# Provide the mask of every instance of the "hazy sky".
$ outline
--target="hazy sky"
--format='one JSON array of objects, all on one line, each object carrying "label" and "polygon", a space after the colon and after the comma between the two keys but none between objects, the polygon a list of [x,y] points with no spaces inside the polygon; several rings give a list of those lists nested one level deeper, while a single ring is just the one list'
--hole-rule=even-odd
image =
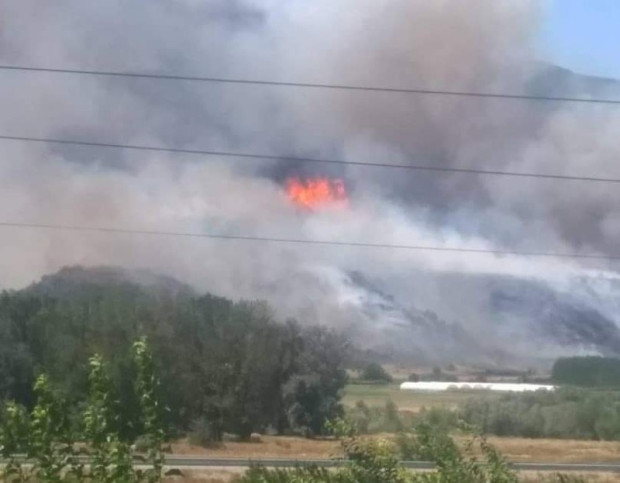
[{"label": "hazy sky", "polygon": [[593,75],[620,78],[620,2],[616,0],[550,0],[550,4],[544,21],[541,42],[549,61],[578,72]]}]

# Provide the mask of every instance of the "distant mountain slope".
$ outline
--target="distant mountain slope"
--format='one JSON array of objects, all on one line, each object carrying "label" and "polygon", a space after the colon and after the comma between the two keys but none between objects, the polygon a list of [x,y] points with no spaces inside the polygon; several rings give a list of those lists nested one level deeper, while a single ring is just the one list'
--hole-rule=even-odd
[{"label": "distant mountain slope", "polygon": [[195,293],[191,287],[171,277],[154,273],[148,270],[132,270],[119,267],[88,267],[75,266],[63,268],[56,273],[44,276],[41,280],[24,289],[28,293],[60,299],[70,299],[79,298],[99,289],[114,287],[130,292],[146,292],[155,295],[161,294],[174,295]]},{"label": "distant mountain slope", "polygon": [[[489,366],[504,365],[548,365],[559,355],[589,353],[620,356],[620,330],[616,319],[617,307],[611,302],[604,306],[603,301],[620,299],[620,284],[615,281],[583,278],[562,289],[551,286],[544,281],[506,276],[453,273],[427,274],[420,278],[422,284],[434,283],[445,295],[445,303],[432,306],[419,286],[409,284],[403,295],[404,280],[375,280],[360,272],[345,273],[330,269],[328,277],[324,272],[311,272],[304,280],[305,284],[322,284],[328,288],[331,300],[338,300],[338,307],[327,306],[317,317],[299,316],[300,322],[333,326],[346,333],[357,347],[366,350],[387,361],[404,361],[429,364],[457,362]],[[67,267],[54,274],[48,275],[21,292],[63,300],[98,299],[111,291],[122,294],[129,299],[153,296],[161,297],[197,294],[191,287],[173,278],[144,270],[131,270],[115,267]],[[483,296],[479,301],[462,294],[467,304],[474,304],[475,322],[469,321],[465,305],[458,312],[444,310],[457,304],[455,297],[465,288]],[[318,307],[328,302],[314,292],[307,301]]]},{"label": "distant mountain slope", "polygon": [[534,95],[560,97],[566,96],[601,97],[620,100],[620,80],[590,76],[579,74],[558,66],[541,64],[536,70],[536,74],[532,78],[527,86],[530,94]]},{"label": "distant mountain slope", "polygon": [[620,330],[615,322],[596,308],[579,299],[578,293],[559,292],[541,283],[507,278],[497,278],[494,282],[495,287],[490,294],[490,305],[494,312],[506,318],[510,318],[527,326],[534,337],[544,341],[550,341],[565,347],[597,352],[606,355],[620,355]]},{"label": "distant mountain slope", "polygon": [[[601,300],[620,298],[618,284],[613,281],[584,278],[565,288],[555,287],[541,280],[483,274],[427,273],[417,279],[423,284],[432,284],[445,293],[444,300],[431,307],[420,287],[402,280],[373,281],[359,272],[344,274],[333,290],[346,294],[342,298],[352,321],[350,330],[358,344],[388,359],[435,363],[459,361],[489,365],[520,364],[550,365],[557,356],[587,353],[620,356],[620,331],[613,307],[603,308]],[[474,320],[469,320],[468,310],[474,313]],[[467,296],[470,292],[476,294],[477,299]],[[408,287],[403,295],[402,286]]]}]

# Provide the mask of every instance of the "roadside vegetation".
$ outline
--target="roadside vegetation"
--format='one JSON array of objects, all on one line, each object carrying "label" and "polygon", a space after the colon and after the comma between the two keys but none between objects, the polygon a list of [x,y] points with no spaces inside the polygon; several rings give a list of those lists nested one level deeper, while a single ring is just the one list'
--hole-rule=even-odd
[{"label": "roadside vegetation", "polygon": [[[118,423],[122,409],[115,398],[116,390],[110,379],[107,365],[99,355],[95,355],[89,360],[88,395],[78,420],[71,421],[66,410],[66,401],[50,382],[45,374],[39,375],[33,387],[35,406],[30,410],[12,401],[4,404],[0,429],[0,455],[3,461],[0,471],[1,481],[16,483],[35,482],[119,482],[130,483],[161,481],[164,461],[163,448],[165,434],[162,424],[164,411],[158,399],[159,383],[146,339],[139,339],[132,346],[131,355],[134,378],[133,385],[136,397],[139,402],[139,414],[135,422],[142,427],[143,454],[137,454],[132,446],[121,438]],[[141,462],[141,469],[134,466],[135,461]]]},{"label": "roadside vegetation", "polygon": [[[336,470],[313,467],[301,467],[293,469],[268,469],[260,467],[253,467],[240,479],[239,483],[456,483],[515,483],[522,481],[503,456],[482,436],[471,432],[466,428],[470,436],[465,444],[459,444],[446,432],[427,424],[420,424],[406,432],[400,433],[396,439],[370,439],[360,437],[346,421],[341,420],[331,424],[332,430],[340,439],[344,457],[349,463],[346,467]],[[435,464],[436,470],[423,472],[412,472],[402,467],[399,462],[402,459],[430,461]],[[540,477],[537,481],[565,483],[583,483],[587,481],[577,477],[559,474]]]},{"label": "roadside vegetation", "polygon": [[[5,403],[0,428],[0,453],[3,459],[0,476],[4,482],[21,483],[38,481],[51,483],[70,482],[157,482],[162,480],[165,460],[163,450],[166,434],[163,425],[165,411],[158,397],[162,390],[152,354],[145,338],[140,338],[132,344],[130,354],[133,392],[140,408],[135,423],[142,429],[143,455],[136,452],[136,446],[123,438],[119,424],[123,409],[116,397],[120,390],[111,379],[108,365],[99,354],[89,358],[87,393],[78,421],[68,418],[67,402],[44,373],[38,376],[34,385],[35,404],[30,410],[14,402]],[[506,483],[518,481],[517,475],[504,458],[483,436],[474,433],[459,421],[450,421],[444,424],[430,417],[410,428],[401,419],[393,402],[384,408],[385,422],[395,424],[391,429],[398,434],[396,438],[364,438],[350,419],[336,419],[325,424],[326,431],[340,440],[344,459],[350,464],[336,470],[313,467],[300,467],[288,470],[276,470],[254,467],[239,479],[239,483],[316,483],[320,482],[355,483],[406,483],[421,482]],[[435,463],[436,471],[414,473],[400,466],[401,459],[418,459]],[[460,430],[473,434],[465,445],[456,443],[450,434],[453,424]],[[357,410],[365,412],[361,403]],[[569,481],[559,476],[557,481]]]}]

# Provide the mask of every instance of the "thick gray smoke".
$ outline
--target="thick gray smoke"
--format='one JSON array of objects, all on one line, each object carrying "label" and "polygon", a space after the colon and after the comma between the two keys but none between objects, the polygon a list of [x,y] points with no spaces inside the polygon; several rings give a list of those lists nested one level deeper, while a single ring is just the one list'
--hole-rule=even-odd
[{"label": "thick gray smoke", "polygon": [[[321,165],[183,156],[2,141],[0,163],[0,221],[115,227],[179,232],[231,234],[540,251],[575,251],[617,255],[616,240],[620,232],[619,193],[614,185],[453,175],[356,167],[338,169]],[[20,0],[0,3],[0,63],[7,64],[393,87],[609,97],[620,92],[616,84],[590,80],[537,63],[536,38],[540,13],[534,1],[310,0],[111,0],[104,2]],[[603,106],[247,86],[0,71],[0,134],[333,158],[349,160],[595,176],[620,177],[616,164],[620,109]],[[267,298],[285,315],[356,329],[365,295],[348,274],[360,271],[400,297],[405,306],[431,309],[450,322],[471,331],[481,329],[500,340],[507,332],[489,330],[497,321],[484,282],[468,283],[453,273],[534,278],[565,292],[575,277],[615,278],[614,267],[565,261],[382,250],[258,244],[200,239],[76,233],[2,227],[1,287],[18,287],[66,264],[109,264],[150,268],[175,275],[199,287],[234,297]],[[351,209],[301,213],[285,197],[281,181],[291,174],[317,174],[343,177],[350,189]],[[380,313],[361,311],[371,324],[384,319]]]}]

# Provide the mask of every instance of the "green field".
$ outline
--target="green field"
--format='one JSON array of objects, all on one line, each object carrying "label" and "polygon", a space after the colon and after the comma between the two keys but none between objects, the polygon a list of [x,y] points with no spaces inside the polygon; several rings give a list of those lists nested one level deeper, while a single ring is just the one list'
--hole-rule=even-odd
[{"label": "green field", "polygon": [[454,408],[463,403],[472,397],[498,397],[498,394],[485,391],[473,390],[458,390],[438,392],[423,392],[401,391],[398,384],[380,385],[354,384],[350,384],[346,386],[343,400],[344,406],[352,406],[358,401],[363,401],[370,406],[383,406],[388,400],[392,400],[396,404],[400,410],[418,411],[423,407],[437,407]]}]

